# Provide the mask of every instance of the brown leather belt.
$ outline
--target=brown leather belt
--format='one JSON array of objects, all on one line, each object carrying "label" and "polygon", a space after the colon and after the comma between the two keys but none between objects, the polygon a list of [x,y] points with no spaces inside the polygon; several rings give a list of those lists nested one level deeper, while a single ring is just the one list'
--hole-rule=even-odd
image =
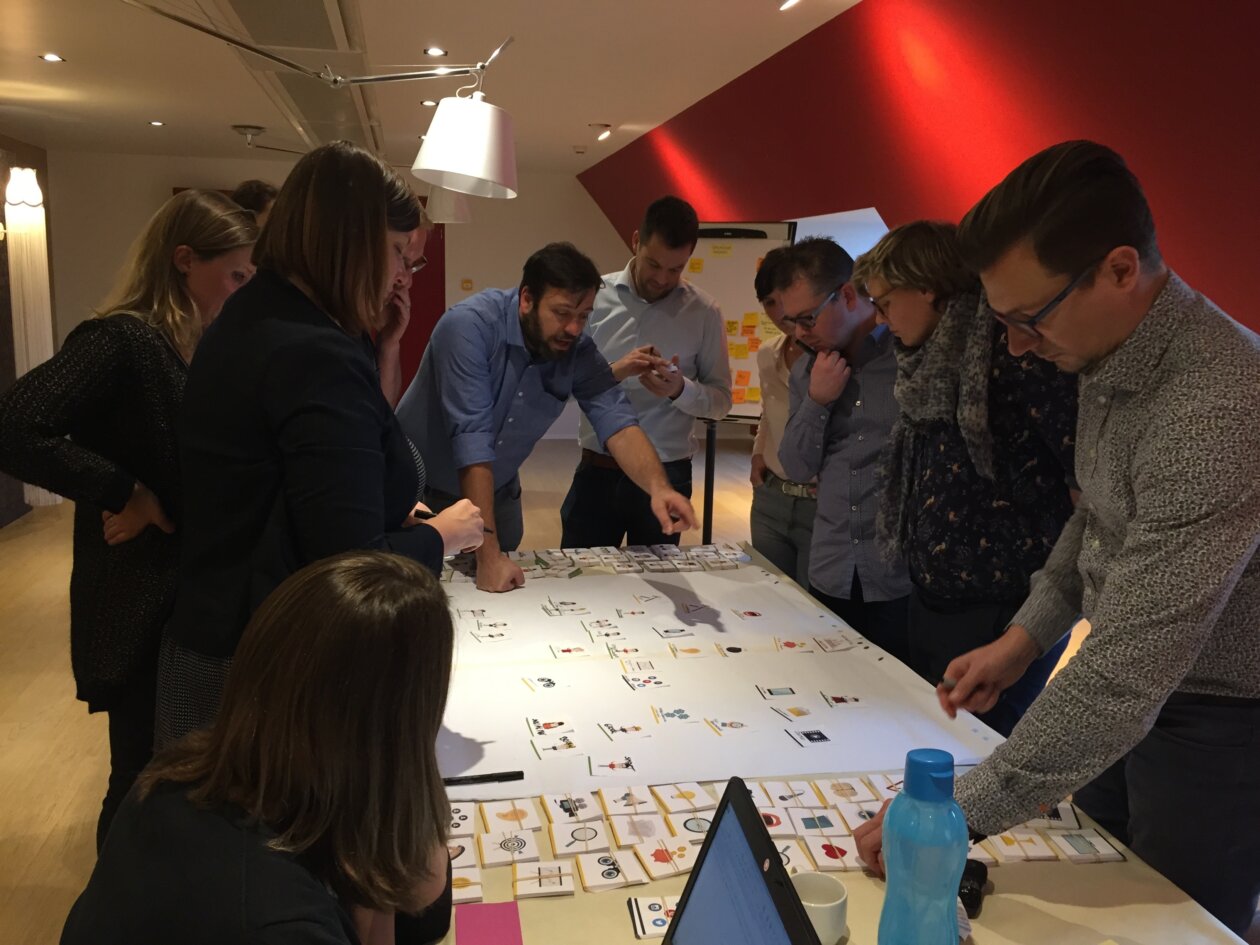
[{"label": "brown leather belt", "polygon": [[620,466],[612,456],[583,448],[581,456],[581,463],[584,465],[589,465],[604,469],[619,470]]},{"label": "brown leather belt", "polygon": [[764,477],[765,483],[772,488],[792,497],[817,499],[817,485],[809,483],[800,483],[789,481],[777,476],[769,470],[765,470]]}]

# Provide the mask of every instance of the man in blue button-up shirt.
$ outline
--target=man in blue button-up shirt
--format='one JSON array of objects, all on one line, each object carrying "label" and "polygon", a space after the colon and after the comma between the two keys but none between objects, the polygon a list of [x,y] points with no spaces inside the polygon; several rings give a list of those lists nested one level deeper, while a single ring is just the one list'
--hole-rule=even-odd
[{"label": "man in blue button-up shirt", "polygon": [[851,281],[853,262],[848,253],[829,239],[813,238],[792,246],[775,274],[783,321],[794,328],[798,340],[814,353],[795,362],[789,379],[791,411],[778,454],[787,476],[801,483],[818,476],[818,507],[810,553],[809,578],[812,592],[855,629],[897,658],[906,660],[909,579],[905,564],[887,562],[877,546],[875,525],[880,493],[876,477],[880,456],[899,411],[893,395],[897,369],[892,337],[885,326],[876,326],[877,312],[869,299],[857,293]]},{"label": "man in blue button-up shirt", "polygon": [[671,487],[655,451],[639,428],[636,416],[592,340],[582,333],[602,279],[593,263],[569,243],[552,243],[532,255],[525,265],[519,289],[484,291],[452,307],[437,323],[416,377],[399,403],[396,415],[426,462],[428,503],[436,512],[464,496],[481,509],[486,528],[485,541],[477,552],[477,585],[484,590],[503,591],[524,584],[523,572],[501,552],[515,550],[523,534],[518,469],[561,411],[569,396],[575,396],[606,449],[639,487],[650,495],[652,509],[665,533],[695,527],[694,513],[688,500]]}]

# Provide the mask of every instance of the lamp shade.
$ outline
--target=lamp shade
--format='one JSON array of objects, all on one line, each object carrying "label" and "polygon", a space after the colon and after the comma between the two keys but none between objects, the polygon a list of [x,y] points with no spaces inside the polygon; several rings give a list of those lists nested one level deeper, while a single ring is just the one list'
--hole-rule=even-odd
[{"label": "lamp shade", "polygon": [[507,112],[486,102],[483,93],[479,91],[467,98],[447,97],[440,101],[412,168],[412,174],[419,179],[451,191],[480,197],[513,198],[518,194],[513,123]]},{"label": "lamp shade", "polygon": [[472,217],[468,197],[462,193],[458,193],[436,186],[432,186],[428,196],[425,209],[428,217],[435,223],[469,223]]},{"label": "lamp shade", "polygon": [[5,201],[7,205],[14,206],[40,207],[43,203],[43,195],[38,183],[35,169],[15,167],[11,170],[5,193]]}]

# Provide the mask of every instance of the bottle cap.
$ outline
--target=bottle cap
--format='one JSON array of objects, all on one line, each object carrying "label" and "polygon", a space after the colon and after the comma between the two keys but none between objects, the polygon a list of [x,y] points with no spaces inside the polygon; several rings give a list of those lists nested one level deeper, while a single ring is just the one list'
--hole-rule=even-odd
[{"label": "bottle cap", "polygon": [[950,753],[939,749],[924,748],[911,750],[906,757],[906,767],[903,788],[904,793],[917,800],[929,802],[940,802],[953,800],[954,770],[954,759]]}]

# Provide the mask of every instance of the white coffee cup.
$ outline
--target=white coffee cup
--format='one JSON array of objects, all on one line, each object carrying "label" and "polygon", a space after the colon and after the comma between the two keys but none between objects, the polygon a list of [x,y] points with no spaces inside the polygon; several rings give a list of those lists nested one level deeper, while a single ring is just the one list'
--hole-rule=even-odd
[{"label": "white coffee cup", "polygon": [[803,870],[792,875],[791,880],[804,906],[807,915],[822,945],[836,945],[846,932],[847,910],[847,890],[839,879],[826,873]]}]

